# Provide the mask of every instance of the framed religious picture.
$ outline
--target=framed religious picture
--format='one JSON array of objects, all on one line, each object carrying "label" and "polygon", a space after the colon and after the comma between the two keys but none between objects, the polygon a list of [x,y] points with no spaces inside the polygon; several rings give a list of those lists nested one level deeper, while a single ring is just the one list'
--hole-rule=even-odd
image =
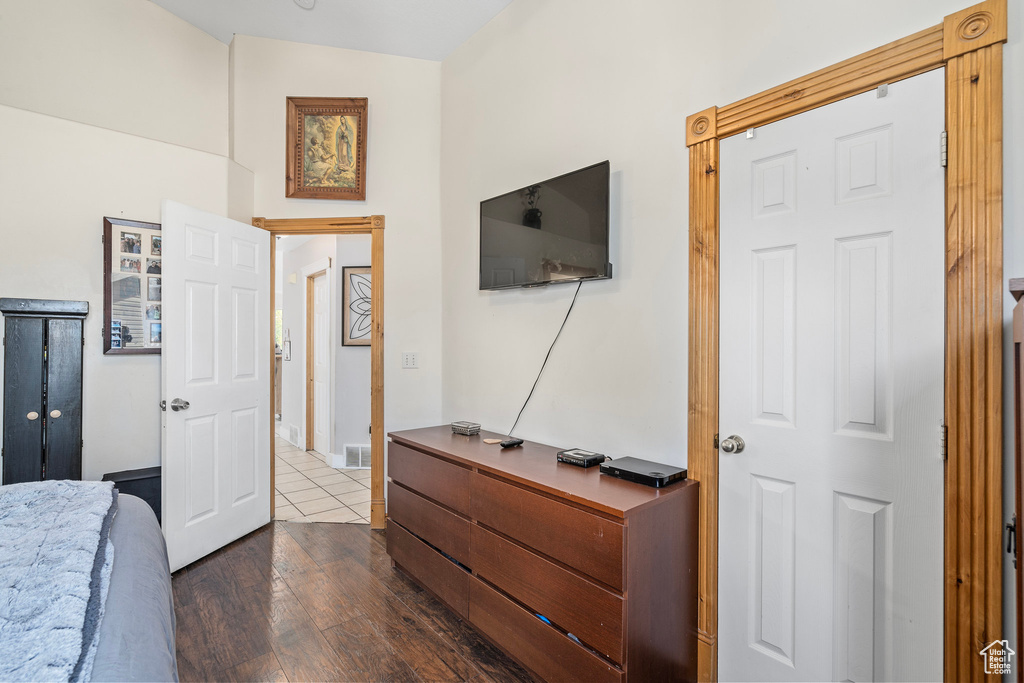
[{"label": "framed religious picture", "polygon": [[347,200],[365,200],[367,119],[367,98],[301,98],[287,97],[286,154],[286,197]]},{"label": "framed religious picture", "polygon": [[[152,323],[161,320],[160,288],[161,258],[161,228],[160,224],[105,217],[103,237],[104,253],[104,295],[103,354],[159,354],[161,350],[161,323]],[[157,283],[154,291],[153,280]]]}]

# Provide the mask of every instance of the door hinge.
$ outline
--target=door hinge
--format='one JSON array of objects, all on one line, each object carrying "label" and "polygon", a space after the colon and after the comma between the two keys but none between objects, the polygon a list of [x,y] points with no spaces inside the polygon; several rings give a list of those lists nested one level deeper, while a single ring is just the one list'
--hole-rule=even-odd
[{"label": "door hinge", "polygon": [[948,136],[947,131],[942,131],[940,134],[940,164],[943,168],[947,167],[948,153]]},{"label": "door hinge", "polygon": [[1010,522],[1005,525],[1008,533],[1007,547],[1006,552],[1013,556],[1013,564],[1015,569],[1017,568],[1016,537],[1016,514],[1014,514]]},{"label": "door hinge", "polygon": [[944,423],[940,423],[940,430],[941,454],[943,461],[948,461],[948,426]]},{"label": "door hinge", "polygon": [[713,448],[716,450],[720,449],[719,448],[719,435],[717,432],[714,436],[713,443]]}]

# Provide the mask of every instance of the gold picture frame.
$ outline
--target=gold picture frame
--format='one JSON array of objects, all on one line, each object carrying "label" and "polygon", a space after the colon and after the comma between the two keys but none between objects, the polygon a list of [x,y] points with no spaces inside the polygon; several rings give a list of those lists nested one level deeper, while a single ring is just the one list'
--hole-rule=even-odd
[{"label": "gold picture frame", "polygon": [[286,197],[343,200],[365,200],[367,117],[368,98],[305,98],[287,97],[286,150]]}]

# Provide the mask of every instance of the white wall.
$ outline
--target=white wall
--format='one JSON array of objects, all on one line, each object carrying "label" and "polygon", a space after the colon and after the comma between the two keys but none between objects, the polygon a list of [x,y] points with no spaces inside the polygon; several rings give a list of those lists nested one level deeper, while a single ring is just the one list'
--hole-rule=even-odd
[{"label": "white wall", "polygon": [[[705,4],[662,0],[625,4],[608,0],[518,0],[447,58],[442,69],[442,206],[444,277],[444,420],[471,419],[499,432],[510,428],[572,295],[572,287],[486,293],[477,291],[478,201],[606,158],[612,161],[612,281],[585,284],[575,310],[517,432],[520,436],[563,446],[580,446],[615,455],[627,454],[684,465],[687,422],[687,274],[688,178],[684,117],[707,107],[726,104],[936,24],[971,3],[961,0],[870,0],[841,3],[794,0],[787,2],[725,1]],[[1024,14],[1021,0],[1009,0],[1010,31],[1005,53],[1004,182],[1005,278],[1024,275],[1024,238],[1020,229],[1024,163]],[[1013,566],[1006,564],[1006,636],[1013,640]],[[1012,491],[1010,397],[1007,386],[1006,491]],[[1009,350],[1011,296],[1006,296],[1006,343]],[[1005,519],[1009,519],[1013,501],[1007,496]]]},{"label": "white wall", "polygon": [[[273,218],[386,215],[384,280],[385,320],[385,430],[401,429],[438,423],[441,416],[441,267],[439,190],[440,158],[440,63],[434,62],[236,35],[232,43],[231,92],[233,159],[255,172],[255,215]],[[286,100],[287,96],[368,97],[367,196],[366,201],[339,201],[284,198]],[[401,351],[419,351],[421,361],[419,370],[400,370]]]},{"label": "white wall", "polygon": [[714,104],[722,105],[941,22],[944,15],[963,7],[963,0],[846,3],[733,1],[701,4],[659,0],[624,5],[612,0],[517,0],[443,62],[442,76],[442,201],[444,284],[444,419],[470,419],[502,432],[511,426],[569,303],[574,286],[563,285],[537,290],[478,292],[478,201],[608,158],[612,166],[611,257],[616,273],[611,281],[584,283],[577,305],[518,429],[520,436],[564,446],[577,445],[613,455],[629,454],[684,465],[687,412],[687,158],[684,117]]},{"label": "white wall", "polygon": [[147,0],[57,0],[38,4],[0,0],[0,231],[5,241],[0,256],[0,296],[86,300],[90,303],[84,359],[83,477],[98,478],[107,472],[157,465],[160,461],[160,356],[102,356],[101,332],[103,314],[101,233],[103,215],[160,223],[160,200],[171,199],[246,222],[252,218],[253,174],[227,158],[228,47]]},{"label": "white wall", "polygon": [[4,236],[0,257],[0,297],[87,300],[91,308],[85,323],[83,399],[83,477],[94,480],[109,472],[160,464],[160,356],[104,356],[102,352],[103,288],[103,251],[101,241],[104,216],[160,223],[160,200],[170,199],[221,215],[228,211],[228,175],[246,175],[224,157],[0,105],[0,235]]},{"label": "white wall", "polygon": [[343,267],[371,266],[371,238],[367,235],[349,235],[336,237],[335,280],[336,287],[335,330],[335,433],[333,453],[343,456],[345,444],[360,445],[370,445],[369,427],[371,418],[371,349],[367,346],[344,346],[341,342],[343,335]]},{"label": "white wall", "polygon": [[227,154],[227,97],[228,47],[148,0],[47,0],[43,2],[0,0],[0,104],[21,108],[223,155]]}]

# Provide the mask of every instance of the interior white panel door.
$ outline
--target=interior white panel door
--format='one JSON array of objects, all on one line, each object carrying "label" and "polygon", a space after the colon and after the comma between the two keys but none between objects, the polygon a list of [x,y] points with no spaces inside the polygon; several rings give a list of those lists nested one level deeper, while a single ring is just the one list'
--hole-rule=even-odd
[{"label": "interior white panel door", "polygon": [[270,474],[270,386],[265,359],[269,358],[269,232],[169,201],[162,204],[163,260],[162,306],[163,310],[162,394],[167,406],[163,415],[162,464],[162,520],[172,572],[269,522],[271,489]]},{"label": "interior white panel door", "polygon": [[[719,598],[719,673],[721,680],[824,681],[940,680],[942,676],[943,474],[940,428],[943,415],[944,177],[938,154],[944,114],[944,74],[939,70],[891,85],[882,98],[873,91],[757,129],[752,139],[743,134],[721,141],[720,381]],[[726,439],[736,433],[746,442],[743,451],[726,452]]]},{"label": "interior white panel door", "polygon": [[326,271],[313,279],[313,371],[314,421],[314,450],[326,456],[330,453],[330,386],[331,382],[330,295],[330,279]]}]

